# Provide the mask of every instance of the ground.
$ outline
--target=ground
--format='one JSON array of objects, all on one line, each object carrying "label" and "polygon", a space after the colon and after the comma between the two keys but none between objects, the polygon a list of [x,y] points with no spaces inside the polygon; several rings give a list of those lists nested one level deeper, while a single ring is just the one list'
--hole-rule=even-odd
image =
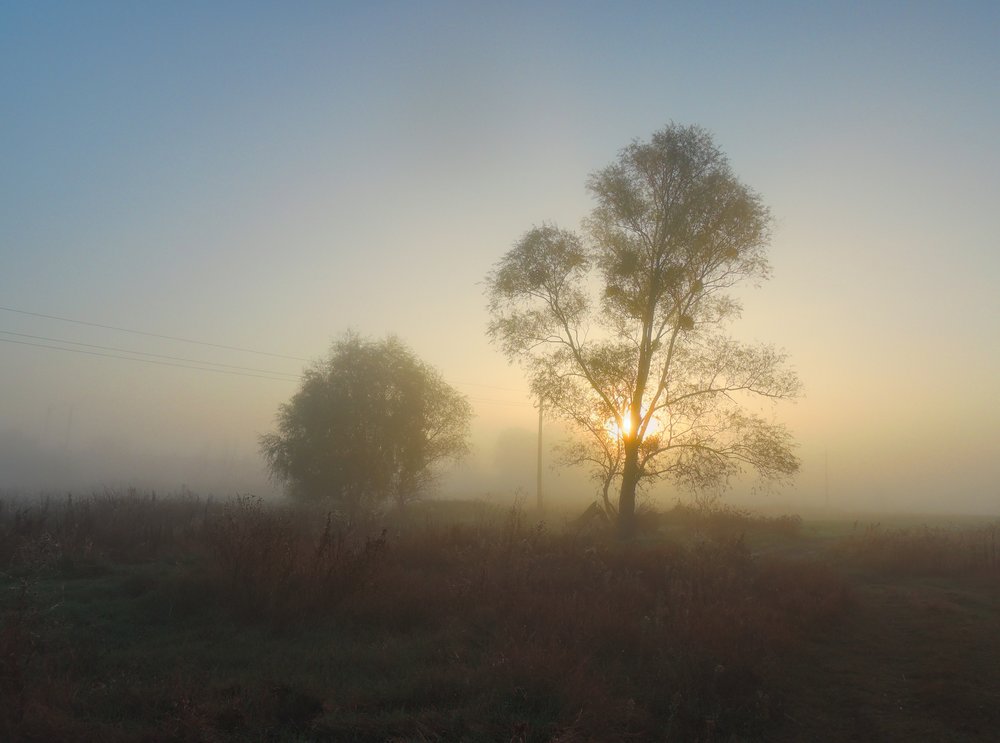
[{"label": "ground", "polygon": [[764,741],[991,741],[1000,725],[1000,573],[996,521],[937,524],[923,520],[875,525],[851,518],[804,522],[794,517],[762,517],[729,509],[701,512],[680,508],[645,516],[639,540],[624,546],[608,536],[562,528],[569,519],[472,504],[428,504],[352,527],[247,498],[218,503],[186,496],[179,501],[126,492],[63,502],[0,501],[0,693],[0,738],[5,740],[210,741],[594,740]]},{"label": "ground", "polygon": [[1000,726],[1000,598],[997,582],[956,576],[948,578],[887,578],[854,574],[852,581],[856,604],[833,631],[811,635],[785,667],[789,682],[785,689],[788,712],[784,724],[775,731],[773,740],[954,741],[981,741],[994,739]]}]

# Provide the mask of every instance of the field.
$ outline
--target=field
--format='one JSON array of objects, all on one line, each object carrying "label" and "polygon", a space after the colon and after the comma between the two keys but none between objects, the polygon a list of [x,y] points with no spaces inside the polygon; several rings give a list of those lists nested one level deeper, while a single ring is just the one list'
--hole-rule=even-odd
[{"label": "field", "polygon": [[639,539],[620,545],[597,523],[583,524],[560,514],[541,520],[524,510],[469,502],[429,502],[348,528],[326,514],[269,505],[248,496],[219,501],[185,493],[167,498],[136,492],[108,492],[80,498],[0,499],[0,740],[21,741],[830,741],[993,740],[1000,723],[1000,526],[987,521],[932,523],[919,519],[897,523],[767,517],[727,508],[700,510],[684,507],[643,515]]}]

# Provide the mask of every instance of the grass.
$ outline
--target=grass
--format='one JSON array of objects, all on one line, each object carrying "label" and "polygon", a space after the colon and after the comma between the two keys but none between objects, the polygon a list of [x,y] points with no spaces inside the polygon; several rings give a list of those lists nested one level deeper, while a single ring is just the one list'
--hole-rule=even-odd
[{"label": "grass", "polygon": [[913,575],[1000,574],[1000,521],[958,529],[923,524],[916,527],[883,528],[879,523],[855,529],[841,544],[840,548],[846,559],[863,566],[899,575]]},{"label": "grass", "polygon": [[[815,537],[798,517],[766,517],[723,507],[644,514],[640,539],[625,546],[596,531],[549,527],[522,511],[472,504],[429,503],[349,528],[326,516],[241,497],[219,502],[184,494],[169,499],[127,490],[78,498],[0,501],[0,740],[215,741],[587,741],[654,740],[681,741],[899,739],[975,740],[997,720],[1000,599],[994,524],[962,530],[857,528],[836,539]],[[915,641],[931,655],[912,654]]]}]

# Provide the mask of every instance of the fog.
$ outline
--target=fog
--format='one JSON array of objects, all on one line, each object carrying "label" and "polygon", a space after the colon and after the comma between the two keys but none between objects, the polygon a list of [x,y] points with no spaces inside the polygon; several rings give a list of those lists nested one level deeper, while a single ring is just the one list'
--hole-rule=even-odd
[{"label": "fog", "polygon": [[[210,432],[186,441],[182,431],[162,431],[155,447],[143,440],[88,435],[85,416],[56,408],[50,413],[48,434],[10,429],[0,432],[0,464],[4,491],[24,493],[89,493],[133,487],[167,494],[188,490],[217,497],[247,493],[282,499],[282,487],[270,479],[252,437],[212,439]],[[773,486],[745,477],[719,493],[726,502],[767,512],[832,513],[883,513],[888,512],[995,515],[1000,512],[995,486],[998,474],[991,464],[987,437],[974,446],[943,450],[914,436],[885,452],[870,442],[799,450],[805,465],[791,483]],[[457,464],[443,468],[428,497],[475,499],[507,506],[518,500],[530,508],[536,504],[537,428],[485,425],[480,420],[474,427],[472,454]],[[581,511],[598,496],[598,487],[584,468],[561,465],[552,446],[574,435],[565,425],[549,421],[543,430],[543,497],[544,505]],[[694,494],[665,481],[647,490],[642,502],[667,508],[678,500],[689,502]]]},{"label": "fog", "polygon": [[[441,497],[535,501],[537,415],[523,374],[487,342],[483,278],[527,228],[548,221],[575,230],[594,204],[584,188],[588,174],[611,163],[622,146],[673,121],[705,125],[742,180],[758,191],[775,218],[769,281],[736,292],[745,310],[730,330],[737,339],[783,347],[805,387],[803,399],[766,411],[790,427],[802,465],[798,477],[781,487],[763,488],[750,477],[730,483],[728,501],[771,509],[1000,514],[1000,347],[995,340],[1000,304],[995,202],[1000,189],[997,11],[989,8],[761,9],[572,9],[522,7],[474,12],[457,6],[260,9],[61,7],[42,12],[27,4],[0,10],[0,82],[7,112],[0,124],[0,489],[27,492],[77,492],[126,487],[282,497],[267,475],[257,443],[297,388],[303,369],[349,329],[375,339],[394,333],[472,402],[472,454],[443,472],[433,493]],[[547,419],[543,473],[545,501],[585,508],[597,491],[585,472],[559,466],[550,447],[570,434]],[[661,506],[690,495],[664,481],[648,495]]]}]

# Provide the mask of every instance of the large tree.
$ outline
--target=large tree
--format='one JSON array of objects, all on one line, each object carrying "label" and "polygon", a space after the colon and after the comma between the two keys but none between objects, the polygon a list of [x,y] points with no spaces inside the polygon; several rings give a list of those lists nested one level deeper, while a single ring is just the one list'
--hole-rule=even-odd
[{"label": "large tree", "polygon": [[[487,277],[491,321],[488,334],[510,359],[525,364],[535,393],[582,430],[583,437],[568,458],[591,464],[602,484],[607,508],[616,513],[623,537],[633,532],[637,487],[667,476],[691,487],[717,486],[748,466],[766,478],[781,478],[798,470],[786,428],[749,409],[753,398],[776,400],[795,397],[799,387],[795,374],[783,367],[784,356],[769,347],[747,346],[725,336],[724,327],[740,314],[740,305],[726,291],[740,283],[768,278],[769,213],[758,195],[735,177],[726,158],[704,129],[670,124],[646,142],[635,141],[621,151],[616,163],[591,175],[587,185],[597,204],[584,224],[586,239],[550,224],[530,229],[498,263]],[[613,482],[619,485],[617,507],[607,495]]]},{"label": "large tree", "polygon": [[306,370],[299,391],[278,412],[278,431],[260,437],[261,450],[273,477],[284,484],[292,496],[305,501],[328,501],[349,516],[391,500],[401,505],[423,494],[441,463],[466,454],[471,409],[466,399],[443,381],[438,372],[419,360],[398,338],[372,342],[351,334],[334,344],[329,356]]}]

